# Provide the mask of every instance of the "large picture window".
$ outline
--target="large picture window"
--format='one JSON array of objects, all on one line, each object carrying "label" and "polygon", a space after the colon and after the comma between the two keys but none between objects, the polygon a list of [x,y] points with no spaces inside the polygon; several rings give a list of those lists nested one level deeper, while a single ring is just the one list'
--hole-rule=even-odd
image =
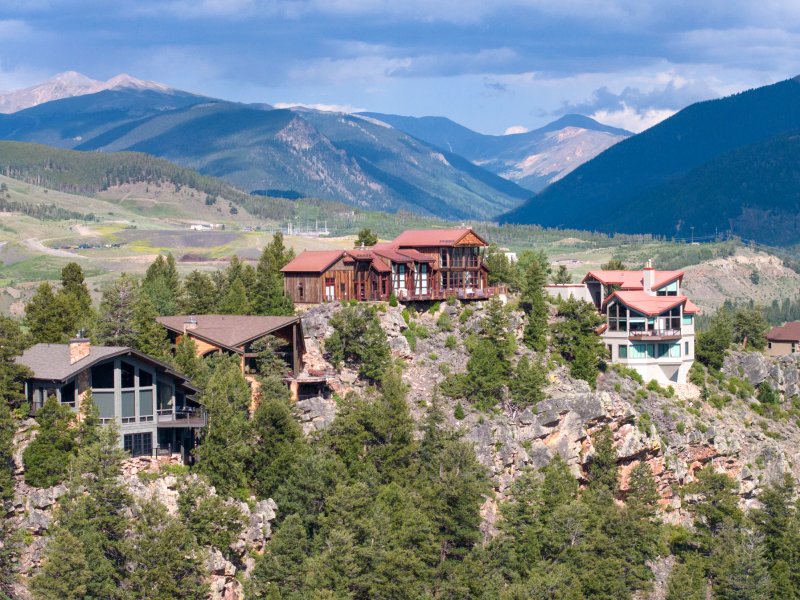
[{"label": "large picture window", "polygon": [[123,442],[124,449],[134,457],[141,456],[148,456],[152,455],[152,433],[137,433],[133,434],[128,434],[124,435]]}]

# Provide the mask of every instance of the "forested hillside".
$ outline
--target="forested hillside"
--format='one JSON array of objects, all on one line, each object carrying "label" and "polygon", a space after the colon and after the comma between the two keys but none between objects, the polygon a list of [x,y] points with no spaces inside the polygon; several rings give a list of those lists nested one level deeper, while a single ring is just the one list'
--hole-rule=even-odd
[{"label": "forested hillside", "polygon": [[[292,257],[277,235],[254,267],[235,260],[222,271],[179,276],[171,256],[159,256],[141,281],[124,274],[106,288],[99,306],[91,306],[81,267],[69,264],[56,286],[44,283],[27,306],[23,323],[0,316],[2,401],[0,405],[0,491],[8,516],[0,529],[0,588],[9,595],[38,598],[315,598],[368,599],[667,598],[791,598],[800,591],[800,516],[793,498],[800,469],[792,459],[800,437],[795,399],[800,368],[795,360],[772,361],[753,351],[764,347],[766,323],[747,306],[719,311],[699,337],[692,386],[675,390],[645,382],[633,372],[606,364],[593,306],[571,300],[552,305],[542,288],[551,275],[543,256],[530,254],[494,273],[514,291],[510,303],[439,303],[415,307],[386,303],[318,306],[304,314],[307,366],[328,374],[333,393],[291,402],[281,374],[287,367],[269,341],[258,348],[259,404],[250,411],[250,391],[236,360],[219,355],[199,359],[188,336],[174,353],[154,316],[174,313],[287,314],[294,310],[281,294],[280,267]],[[97,344],[129,345],[170,362],[199,386],[208,417],[192,467],[165,465],[154,469],[150,459],[127,459],[115,447],[116,431],[99,425],[91,403],[84,404],[80,422],[70,409],[51,400],[34,420],[28,418],[20,383],[26,374],[12,359],[33,342],[63,343],[79,327]]]}]

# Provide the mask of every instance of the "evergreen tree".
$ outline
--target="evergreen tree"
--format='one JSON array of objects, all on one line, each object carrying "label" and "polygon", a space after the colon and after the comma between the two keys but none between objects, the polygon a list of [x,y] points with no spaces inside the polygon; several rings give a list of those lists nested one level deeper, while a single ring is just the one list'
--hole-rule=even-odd
[{"label": "evergreen tree", "polygon": [[182,521],[191,533],[199,546],[211,546],[216,548],[226,555],[230,557],[230,545],[237,539],[246,523],[243,514],[236,504],[228,502],[220,496],[212,493],[207,481],[202,478],[184,478],[181,482],[179,487],[178,508]]},{"label": "evergreen tree", "polygon": [[248,297],[247,290],[241,279],[237,277],[227,288],[225,295],[219,301],[216,308],[218,312],[222,314],[243,315],[251,314],[252,311]]},{"label": "evergreen tree", "polygon": [[800,520],[794,498],[795,481],[787,473],[782,480],[766,487],[759,497],[763,508],[752,512],[752,517],[758,532],[763,536],[765,556],[769,564],[771,592],[771,597],[778,597],[790,599],[800,597]]},{"label": "evergreen tree", "polygon": [[378,238],[376,234],[372,232],[369,228],[362,228],[358,233],[355,243],[355,248],[364,247],[370,247],[376,245],[378,242]]},{"label": "evergreen tree", "polygon": [[191,337],[187,336],[182,336],[176,347],[173,363],[177,371],[187,376],[190,381],[201,390],[204,388],[210,374],[208,366],[204,360],[197,355],[197,346]]},{"label": "evergreen tree", "polygon": [[548,319],[548,310],[544,287],[547,275],[539,260],[531,260],[524,276],[520,305],[527,317],[523,335],[523,341],[528,347],[541,352],[545,350]]},{"label": "evergreen tree", "polygon": [[182,312],[188,314],[210,314],[215,312],[215,308],[218,298],[215,288],[214,282],[210,276],[198,270],[194,270],[186,276],[183,282],[183,290],[181,308]]},{"label": "evergreen tree", "polygon": [[165,256],[160,254],[154,262],[148,267],[142,285],[142,290],[150,299],[158,315],[175,315],[181,302],[181,287],[174,257],[170,252]]},{"label": "evergreen tree", "polygon": [[603,270],[616,270],[621,271],[626,270],[626,267],[620,258],[613,257],[606,263],[599,267]]},{"label": "evergreen tree", "polygon": [[605,354],[605,348],[596,331],[602,321],[593,304],[571,297],[559,304],[558,314],[561,320],[553,325],[552,330],[555,349],[569,364],[571,373],[574,377],[586,380],[593,388]]},{"label": "evergreen tree", "polygon": [[42,567],[38,574],[33,577],[29,586],[34,598],[38,600],[84,600],[89,597],[88,592],[92,577],[82,540],[64,528],[56,528],[47,545]]},{"label": "evergreen tree", "polygon": [[23,385],[26,378],[30,375],[30,371],[25,367],[16,363],[15,359],[23,353],[31,340],[28,336],[24,334],[18,322],[4,315],[0,315],[0,404],[4,404],[9,407],[19,407],[24,400],[24,390]]},{"label": "evergreen tree", "polygon": [[208,414],[208,425],[202,429],[200,443],[196,451],[199,459],[198,468],[222,494],[240,493],[248,487],[246,463],[250,453],[249,448],[251,427],[248,417],[250,402],[250,389],[240,370],[236,357],[219,361],[209,379],[202,398]]},{"label": "evergreen tree", "polygon": [[565,265],[559,265],[558,269],[552,278],[554,284],[568,284],[572,282],[572,277],[569,273]]},{"label": "evergreen tree", "polygon": [[613,432],[607,427],[599,432],[593,439],[594,453],[590,457],[588,469],[589,488],[597,490],[601,489],[611,494],[617,493],[618,485],[617,454],[613,444]]},{"label": "evergreen tree", "polygon": [[511,263],[505,253],[501,251],[495,243],[489,245],[484,256],[484,261],[488,269],[488,284],[492,286],[499,284],[504,284],[514,289],[518,286],[518,277],[516,265]]},{"label": "evergreen tree", "polygon": [[55,294],[50,283],[44,282],[39,285],[35,294],[25,306],[25,322],[34,343],[63,343],[77,333],[76,310],[69,303],[72,297],[62,294]]},{"label": "evergreen tree", "polygon": [[391,356],[391,350],[374,308],[366,305],[346,307],[332,316],[330,323],[334,333],[325,341],[325,349],[329,354],[332,363],[337,366],[346,363],[357,366],[362,377],[373,380],[379,380],[389,364]]},{"label": "evergreen tree", "polygon": [[545,397],[543,389],[547,382],[546,374],[542,365],[523,356],[518,362],[512,378],[509,383],[509,390],[516,405],[521,407],[534,406]]},{"label": "evergreen tree", "polygon": [[294,258],[294,252],[284,246],[282,233],[276,232],[273,237],[271,243],[264,247],[256,269],[253,308],[255,314],[264,315],[292,315],[294,311],[293,302],[284,294],[284,279],[281,270],[290,261]]},{"label": "evergreen tree", "polygon": [[25,467],[25,480],[30,486],[43,488],[53,486],[65,480],[71,461],[76,451],[76,431],[74,425],[75,417],[69,406],[60,404],[56,398],[51,395],[36,415],[39,426],[38,435],[26,448],[23,454],[23,460]]},{"label": "evergreen tree", "polygon": [[701,332],[697,335],[696,354],[698,361],[710,368],[717,370],[722,369],[725,353],[733,342],[733,320],[729,310],[724,307],[719,309],[712,319],[707,330]]},{"label": "evergreen tree", "polygon": [[675,564],[668,579],[666,600],[707,600],[707,583],[705,573],[705,562],[702,557],[695,555],[687,555],[683,561]]},{"label": "evergreen tree", "polygon": [[144,353],[157,359],[166,360],[170,358],[170,343],[166,328],[156,321],[157,313],[148,295],[139,293],[134,303],[132,315],[134,320],[133,327],[136,336],[135,348]]},{"label": "evergreen tree", "polygon": [[769,596],[769,577],[761,540],[751,531],[730,520],[726,519],[719,528],[713,541],[709,563],[715,598],[722,600],[768,600]]},{"label": "evergreen tree", "polygon": [[128,552],[132,559],[129,569],[126,588],[132,598],[159,600],[188,600],[206,597],[210,591],[204,581],[205,574],[201,565],[201,554],[193,536],[181,520],[168,514],[166,508],[157,501],[148,501],[139,507],[133,533],[129,541]]},{"label": "evergreen tree", "polygon": [[303,451],[304,441],[301,428],[291,413],[287,397],[272,397],[263,398],[254,413],[252,425],[252,440],[253,448],[250,453],[249,466],[254,488],[259,497],[268,498],[275,491],[287,472],[292,469],[297,455]]},{"label": "evergreen tree", "polygon": [[293,513],[285,519],[266,546],[264,554],[257,561],[251,578],[247,585],[247,597],[267,598],[300,593],[303,589],[305,574],[304,564],[311,549],[305,527],[299,515]]},{"label": "evergreen tree", "polygon": [[733,334],[733,342],[741,344],[743,349],[751,348],[757,350],[763,349],[767,345],[766,335],[769,329],[769,326],[764,316],[762,309],[758,307],[740,307],[733,314],[732,324]]},{"label": "evergreen tree", "polygon": [[86,284],[83,271],[80,265],[72,261],[63,267],[61,273],[61,282],[63,291],[73,296],[83,311],[86,312],[91,309],[91,299],[88,288]]},{"label": "evergreen tree", "polygon": [[107,346],[118,346],[135,347],[137,340],[136,321],[134,315],[139,293],[139,289],[135,280],[127,274],[122,274],[116,281],[104,290],[100,304],[96,335],[100,343]]}]

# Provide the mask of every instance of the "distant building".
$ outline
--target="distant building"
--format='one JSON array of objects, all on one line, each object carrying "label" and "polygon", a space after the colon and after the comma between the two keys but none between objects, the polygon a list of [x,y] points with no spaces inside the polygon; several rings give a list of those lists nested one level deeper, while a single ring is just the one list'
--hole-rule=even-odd
[{"label": "distant building", "polygon": [[25,383],[25,392],[32,416],[36,414],[51,395],[77,412],[90,390],[102,423],[116,422],[120,432],[120,445],[134,456],[181,453],[185,462],[189,459],[189,451],[194,447],[198,429],[205,425],[205,411],[194,398],[197,391],[185,376],[173,370],[169,365],[131,348],[92,346],[88,339],[76,338],[68,344],[37,344],[27,350],[17,359],[18,363],[29,368],[33,374]]},{"label": "distant building", "polygon": [[616,271],[602,270],[590,271],[582,281],[582,288],[573,285],[555,286],[551,285],[546,288],[552,295],[564,297],[572,296],[592,302],[606,319],[599,333],[608,348],[611,361],[635,369],[646,381],[655,380],[661,384],[686,383],[689,370],[694,361],[695,343],[694,316],[700,311],[687,297],[681,294],[683,271],[656,271],[649,263],[641,271]]},{"label": "distant building", "polygon": [[800,348],[800,322],[795,321],[787,323],[785,325],[771,329],[767,334],[768,347],[766,351],[769,356],[784,356],[797,353]]},{"label": "distant building", "polygon": [[297,304],[309,304],[345,300],[373,301],[386,300],[393,294],[400,300],[442,300],[452,296],[462,299],[487,299],[498,291],[487,284],[488,269],[482,258],[482,249],[489,245],[470,228],[406,230],[391,242],[354,250],[305,251],[283,268],[285,292]]}]

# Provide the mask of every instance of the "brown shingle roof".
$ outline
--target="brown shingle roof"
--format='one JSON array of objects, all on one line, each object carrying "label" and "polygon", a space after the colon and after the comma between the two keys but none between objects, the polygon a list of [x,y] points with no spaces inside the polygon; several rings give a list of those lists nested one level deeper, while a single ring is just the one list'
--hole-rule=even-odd
[{"label": "brown shingle roof", "polygon": [[766,337],[771,341],[784,341],[795,342],[800,341],[800,322],[796,321],[794,322],[789,322],[782,326],[776,327],[769,331]]},{"label": "brown shingle roof", "polygon": [[344,250],[335,250],[333,251],[304,251],[280,270],[283,272],[308,272],[319,273],[326,270],[346,254]]},{"label": "brown shingle roof", "polygon": [[191,318],[196,321],[196,326],[190,330],[190,334],[230,349],[234,349],[249,341],[266,335],[289,325],[300,322],[300,317],[225,315],[179,315],[173,316],[157,317],[157,321],[169,329],[183,334],[184,324]]},{"label": "brown shingle roof", "polygon": [[43,344],[39,343],[29,348],[20,356],[16,358],[16,362],[29,368],[32,372],[35,379],[62,381],[69,378],[86,369],[106,360],[119,356],[132,355],[161,369],[183,380],[185,387],[193,391],[197,391],[188,381],[187,377],[175,371],[167,364],[129,347],[91,345],[89,355],[70,365],[69,344]]}]

